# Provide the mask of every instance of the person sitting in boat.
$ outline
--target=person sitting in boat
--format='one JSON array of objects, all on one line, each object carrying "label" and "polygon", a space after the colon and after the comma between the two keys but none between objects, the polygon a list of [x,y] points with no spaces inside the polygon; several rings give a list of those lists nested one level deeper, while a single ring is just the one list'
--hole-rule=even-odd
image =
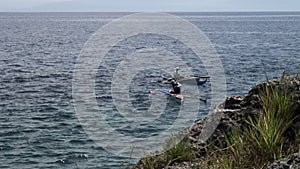
[{"label": "person sitting in boat", "polygon": [[181,69],[178,67],[176,67],[175,70],[173,77],[173,78],[178,79],[180,78],[180,75],[178,71]]},{"label": "person sitting in boat", "polygon": [[173,89],[169,91],[171,94],[180,94],[181,92],[181,84],[178,82],[173,78],[170,84],[171,84]]}]

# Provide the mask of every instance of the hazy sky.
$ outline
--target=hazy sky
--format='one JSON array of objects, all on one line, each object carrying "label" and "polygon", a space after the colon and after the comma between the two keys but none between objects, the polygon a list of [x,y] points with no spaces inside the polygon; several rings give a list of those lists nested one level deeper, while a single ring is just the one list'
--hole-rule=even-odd
[{"label": "hazy sky", "polygon": [[69,11],[135,11],[143,12],[178,11],[246,11],[300,11],[300,0],[0,0],[0,11]]}]

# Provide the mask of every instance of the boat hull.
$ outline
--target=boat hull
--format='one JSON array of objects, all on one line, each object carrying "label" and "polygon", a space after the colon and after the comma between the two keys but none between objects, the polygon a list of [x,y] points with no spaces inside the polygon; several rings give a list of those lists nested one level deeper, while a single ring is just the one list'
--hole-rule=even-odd
[{"label": "boat hull", "polygon": [[207,81],[207,79],[201,79],[196,77],[192,77],[190,78],[179,79],[177,80],[176,78],[177,81],[183,84],[198,85],[202,85],[206,83]]},{"label": "boat hull", "polygon": [[[197,85],[204,85],[208,80],[208,78],[196,77],[183,77],[185,78],[180,78],[174,79],[177,81],[182,84]],[[172,78],[163,78],[163,79],[162,83],[167,84],[169,84],[172,80]]]}]

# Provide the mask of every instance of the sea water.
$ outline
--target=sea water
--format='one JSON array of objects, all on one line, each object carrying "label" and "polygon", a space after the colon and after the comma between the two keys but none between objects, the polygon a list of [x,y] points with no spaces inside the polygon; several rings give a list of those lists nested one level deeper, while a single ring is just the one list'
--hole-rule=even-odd
[{"label": "sea water", "polygon": [[[77,117],[76,111],[72,94],[72,86],[73,74],[77,58],[88,39],[101,27],[113,20],[129,14],[130,13],[0,13],[0,143],[0,168],[119,168],[134,160],[110,153],[94,142],[86,133]],[[223,65],[227,86],[226,91],[227,95],[245,95],[252,86],[269,78],[278,78],[284,71],[290,74],[300,72],[297,68],[300,64],[300,12],[264,12],[242,13],[172,13],[186,19],[204,32],[219,55]],[[128,124],[121,119],[111,97],[111,80],[116,67],[121,63],[125,55],[136,51],[163,47],[185,58],[195,74],[206,75],[208,74],[201,60],[193,60],[193,52],[176,39],[162,35],[152,34],[140,34],[124,40],[115,45],[101,62],[96,75],[95,86],[95,93],[99,107],[105,114],[111,126],[116,128],[119,132],[131,135],[137,138],[149,136],[153,132],[161,131],[171,125],[179,108],[178,103],[169,100],[170,104],[165,111],[176,112],[165,117],[162,121],[150,125],[144,124],[142,131],[133,123]],[[128,88],[130,101],[135,108],[141,112],[147,111],[150,106],[148,90],[155,88],[170,88],[156,82],[163,76],[170,76],[164,70],[153,70],[137,72]],[[200,94],[208,98],[208,104],[199,103],[199,110],[197,118],[203,118],[211,108],[210,101],[211,85],[209,82],[203,86],[199,87]],[[119,138],[115,138],[114,144],[118,144]],[[134,144],[135,140],[129,140]],[[183,74],[186,70],[181,70]]]}]

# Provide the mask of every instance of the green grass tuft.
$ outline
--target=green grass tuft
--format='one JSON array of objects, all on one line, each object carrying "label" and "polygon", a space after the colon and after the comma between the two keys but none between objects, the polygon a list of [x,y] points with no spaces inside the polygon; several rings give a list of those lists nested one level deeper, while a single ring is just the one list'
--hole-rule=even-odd
[{"label": "green grass tuft", "polygon": [[167,140],[167,146],[163,148],[165,149],[161,155],[151,155],[144,158],[140,161],[143,163],[143,167],[146,169],[150,169],[163,168],[172,164],[175,162],[190,161],[195,158],[195,151],[190,144],[188,138],[184,138],[181,140],[176,139],[176,137],[171,137],[171,138]]},{"label": "green grass tuft", "polygon": [[169,144],[173,147],[165,151],[165,153],[167,160],[168,161],[170,162],[175,161],[188,161],[192,159],[193,159],[195,152],[191,146],[189,142],[188,138],[185,138],[181,140],[177,144],[176,140],[171,139],[169,142]]},{"label": "green grass tuft", "polygon": [[290,152],[287,150],[283,149],[284,145],[284,135],[287,129],[291,127],[296,118],[295,114],[294,114],[296,106],[292,100],[292,96],[290,92],[284,89],[272,88],[266,85],[264,89],[260,94],[260,101],[262,102],[263,108],[261,114],[257,117],[250,117],[247,121],[248,126],[242,130],[238,128],[233,129],[231,133],[225,139],[228,146],[227,148],[218,152],[218,161],[214,164],[219,168],[264,168],[267,164],[285,156]]}]

